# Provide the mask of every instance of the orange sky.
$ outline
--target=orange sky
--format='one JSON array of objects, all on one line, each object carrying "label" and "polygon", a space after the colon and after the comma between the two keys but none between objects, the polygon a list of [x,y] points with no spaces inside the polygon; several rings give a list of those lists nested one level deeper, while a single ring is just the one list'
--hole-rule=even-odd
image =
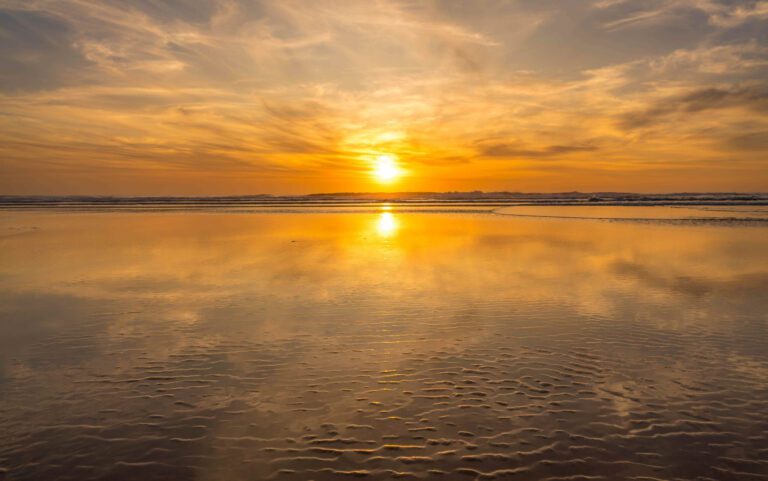
[{"label": "orange sky", "polygon": [[[0,194],[113,194],[124,195],[302,193],[337,191],[492,190],[531,191],[768,191],[768,1],[698,0],[573,0],[490,0],[471,2],[444,0],[309,1],[267,0],[0,0]],[[373,174],[384,157],[399,174],[385,184]]]}]

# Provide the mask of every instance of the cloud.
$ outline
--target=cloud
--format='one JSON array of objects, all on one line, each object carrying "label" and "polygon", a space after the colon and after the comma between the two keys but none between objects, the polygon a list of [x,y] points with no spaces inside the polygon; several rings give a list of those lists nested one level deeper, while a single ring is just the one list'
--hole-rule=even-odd
[{"label": "cloud", "polygon": [[0,58],[4,67],[0,70],[0,91],[11,91],[49,88],[76,83],[79,71],[88,68],[89,62],[72,44],[75,33],[66,22],[44,12],[5,10],[0,9]]},{"label": "cloud", "polygon": [[681,114],[688,116],[705,111],[732,108],[740,108],[754,111],[763,114],[768,114],[768,85],[752,87],[709,88],[696,90],[662,99],[643,111],[626,113],[622,116],[619,123],[623,129],[636,129],[651,126],[667,120],[671,117]]},{"label": "cloud", "polygon": [[768,1],[748,1],[723,3],[711,1],[701,1],[699,6],[710,14],[710,22],[714,25],[725,28],[731,28],[750,21],[759,20],[763,20],[768,18]]},{"label": "cloud", "polygon": [[613,30],[628,27],[641,23],[678,20],[684,15],[690,16],[693,11],[703,14],[711,26],[723,29],[730,29],[751,21],[768,19],[768,1],[742,0],[652,0],[644,2],[633,2],[626,0],[604,0],[592,4],[596,9],[609,11],[618,17],[604,23],[604,29]]},{"label": "cloud", "polygon": [[726,140],[724,146],[727,150],[768,152],[768,130],[760,131],[750,132],[734,136]]},{"label": "cloud", "polygon": [[754,41],[744,43],[710,46],[693,49],[682,49],[676,50],[667,55],[652,59],[649,65],[656,74],[668,75],[672,73],[689,74],[691,69],[704,74],[742,79],[749,78],[762,79],[768,72],[768,47],[761,45]]},{"label": "cloud", "polygon": [[644,23],[659,18],[665,13],[664,10],[651,10],[649,11],[641,11],[619,19],[610,21],[605,23],[604,26],[607,30],[614,30],[640,23]]},{"label": "cloud", "polygon": [[519,143],[495,143],[483,147],[479,150],[480,156],[507,158],[547,158],[556,157],[573,153],[586,152],[593,152],[597,150],[597,146],[580,144],[570,145],[552,145],[537,149],[524,148]]}]

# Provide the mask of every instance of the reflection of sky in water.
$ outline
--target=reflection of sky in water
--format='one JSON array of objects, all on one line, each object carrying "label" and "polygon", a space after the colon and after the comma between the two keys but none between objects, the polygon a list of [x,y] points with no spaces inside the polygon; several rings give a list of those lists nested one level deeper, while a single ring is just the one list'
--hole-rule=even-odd
[{"label": "reflection of sky in water", "polygon": [[[72,299],[92,306],[103,301],[105,311],[121,311],[120,305],[162,304],[162,309],[187,313],[182,317],[202,323],[218,308],[249,310],[249,325],[257,326],[272,319],[302,324],[305,317],[323,318],[352,313],[383,317],[398,312],[398,301],[408,301],[407,310],[438,310],[444,314],[461,311],[471,304],[478,314],[507,304],[545,321],[558,316],[550,312],[568,309],[575,315],[630,318],[648,317],[647,322],[668,326],[692,323],[719,330],[727,320],[755,318],[763,302],[750,298],[766,279],[766,252],[761,228],[695,227],[607,224],[485,216],[411,215],[383,211],[377,214],[284,216],[170,215],[32,215],[20,222],[42,227],[35,231],[3,238],[4,260],[1,280],[4,296],[39,300],[5,303],[12,309],[29,314],[26,330],[49,317],[59,323],[54,314],[65,307],[45,309],[46,299]],[[369,242],[369,235],[389,241],[383,244]],[[661,310],[670,315],[653,315]],[[164,316],[152,316],[158,323]]]},{"label": "reflection of sky in water", "polygon": [[[194,319],[203,324],[218,309],[248,310],[250,327],[274,320],[296,323],[303,329],[307,317],[323,318],[349,314],[383,317],[396,313],[404,300],[408,311],[460,312],[472,305],[477,315],[506,304],[546,322],[565,308],[575,315],[630,318],[648,317],[647,322],[668,326],[692,323],[720,330],[728,320],[754,318],[763,306],[759,298],[750,298],[766,279],[766,252],[761,228],[696,227],[607,224],[485,216],[413,215],[383,211],[377,214],[284,216],[192,215],[36,215],[20,222],[40,226],[38,230],[2,238],[5,255],[1,280],[4,296],[39,300],[5,303],[11,309],[29,314],[24,329],[33,331],[38,322],[63,322],[54,314],[66,307],[45,308],[46,302],[65,303],[64,298],[93,306],[103,301],[106,311],[129,311],[138,304],[159,304],[164,311],[186,312],[169,320]],[[369,235],[389,241],[383,244],[369,242]],[[113,322],[126,314],[116,312]],[[150,321],[159,322],[167,312]]]},{"label": "reflection of sky in water", "polygon": [[[675,423],[680,411],[727,424],[707,429],[740,433],[738,439],[748,439],[752,423],[765,422],[757,410],[768,376],[766,324],[768,269],[765,228],[627,224],[532,219],[487,215],[406,214],[384,209],[372,214],[254,215],[184,214],[6,214],[0,220],[3,261],[0,267],[0,380],[0,423],[27,443],[29,432],[63,443],[76,433],[39,431],[42,426],[69,424],[140,426],[156,415],[155,421],[202,452],[211,452],[210,439],[186,424],[184,415],[217,420],[206,434],[221,441],[236,436],[297,438],[306,429],[314,433],[325,422],[379,426],[382,406],[407,420],[429,410],[424,404],[451,403],[473,404],[472,395],[457,388],[443,399],[446,382],[435,374],[458,369],[454,384],[478,371],[477,385],[492,407],[480,413],[457,409],[454,425],[493,428],[510,412],[496,412],[506,403],[533,417],[517,417],[514,426],[547,426],[593,437],[605,435],[608,424],[626,435],[650,405],[676,405],[675,411],[657,407],[664,422]],[[547,418],[539,395],[571,376],[579,376],[579,388],[545,402],[572,402],[572,421]],[[539,383],[529,398],[504,397],[503,382]],[[730,398],[747,407],[751,421],[724,407]],[[407,374],[435,385],[398,387]],[[111,457],[138,450],[115,442]],[[434,438],[454,435],[451,428],[436,424]],[[146,434],[123,432],[115,439],[148,439]],[[184,444],[168,446],[152,445],[185,456]],[[633,444],[637,452],[657,451],[658,445]],[[209,474],[236,468],[224,459]],[[596,391],[596,398],[577,399],[579,392]],[[13,447],[0,441],[0,458]],[[235,411],[245,418],[229,421]],[[725,403],[716,411],[712,399]]]}]

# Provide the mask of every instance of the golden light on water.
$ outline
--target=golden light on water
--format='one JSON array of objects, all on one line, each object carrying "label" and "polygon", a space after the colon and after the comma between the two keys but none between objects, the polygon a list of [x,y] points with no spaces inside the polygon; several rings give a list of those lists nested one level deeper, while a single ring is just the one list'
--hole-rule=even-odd
[{"label": "golden light on water", "polygon": [[392,183],[402,176],[402,171],[398,164],[396,155],[390,154],[383,154],[377,156],[375,159],[372,173],[377,182],[382,183]]},{"label": "golden light on water", "polygon": [[397,231],[399,227],[399,223],[397,219],[393,213],[387,211],[383,211],[379,216],[376,222],[376,230],[380,237],[392,237]]}]

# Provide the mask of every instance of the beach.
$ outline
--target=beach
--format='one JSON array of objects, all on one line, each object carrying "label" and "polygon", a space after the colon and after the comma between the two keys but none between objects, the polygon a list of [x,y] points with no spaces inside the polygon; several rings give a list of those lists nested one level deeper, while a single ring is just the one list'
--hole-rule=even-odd
[{"label": "beach", "polygon": [[335,480],[339,479],[692,480],[768,480],[768,228],[763,207],[694,208],[680,215],[669,207],[623,207],[594,215],[564,207],[430,206],[415,208],[375,204],[335,210],[329,207],[266,208],[235,211],[190,208],[181,211],[9,209],[0,212],[0,480]]}]

